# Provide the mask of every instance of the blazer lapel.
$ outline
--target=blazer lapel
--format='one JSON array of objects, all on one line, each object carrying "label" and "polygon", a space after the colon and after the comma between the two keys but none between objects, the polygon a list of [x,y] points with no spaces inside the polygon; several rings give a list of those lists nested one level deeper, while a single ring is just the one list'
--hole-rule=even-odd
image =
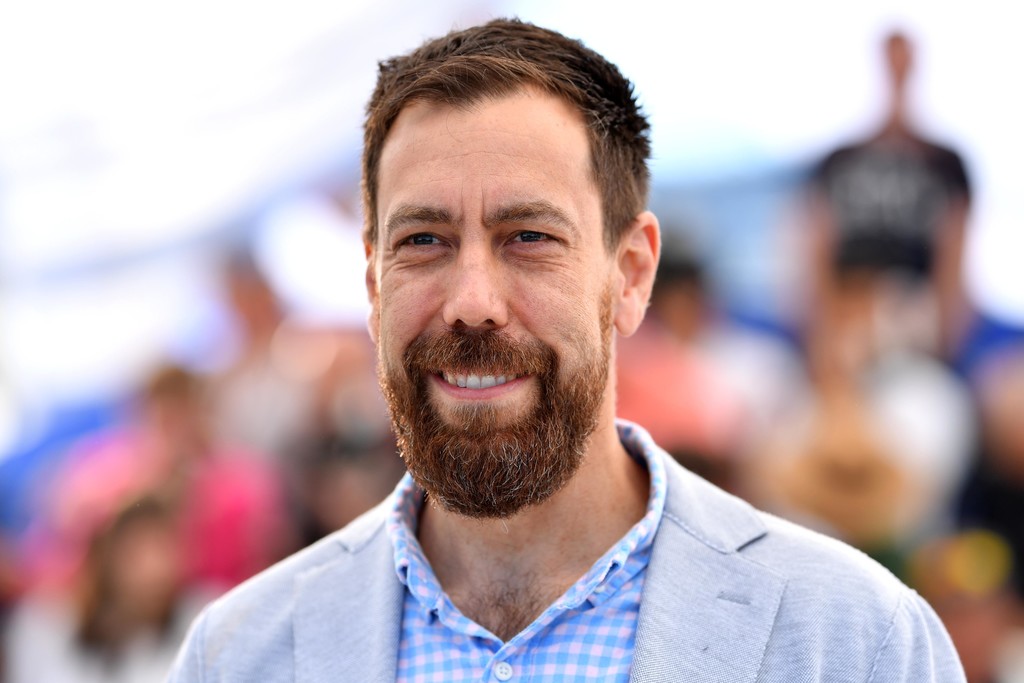
[{"label": "blazer lapel", "polygon": [[671,680],[737,683],[755,681],[785,588],[785,580],[761,566],[745,559],[738,550],[766,533],[759,518],[750,506],[716,489],[673,463],[668,463],[668,498],[645,580],[637,630],[631,681],[637,683]]},{"label": "blazer lapel", "polygon": [[390,682],[395,680],[404,595],[403,588],[394,571],[392,548],[380,516],[372,516],[376,523],[348,530],[338,539],[344,549],[337,559],[301,575],[296,581],[296,605],[294,622],[296,683],[315,683],[331,681]]}]

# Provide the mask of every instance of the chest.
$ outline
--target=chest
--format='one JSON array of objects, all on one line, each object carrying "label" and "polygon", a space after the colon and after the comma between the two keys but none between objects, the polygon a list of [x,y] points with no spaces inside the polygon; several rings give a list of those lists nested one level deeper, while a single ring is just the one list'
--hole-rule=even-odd
[{"label": "chest", "polygon": [[[409,591],[405,594],[397,677],[399,681],[497,680],[566,681],[600,680],[628,682],[633,656],[641,593],[646,571],[640,571],[618,586],[607,584],[580,591],[576,585],[551,597],[552,586],[545,592],[500,591],[489,595],[486,605],[482,600],[463,601],[468,611],[460,610],[448,596],[442,595],[433,606],[426,605]],[[492,628],[496,623],[501,635]]]}]

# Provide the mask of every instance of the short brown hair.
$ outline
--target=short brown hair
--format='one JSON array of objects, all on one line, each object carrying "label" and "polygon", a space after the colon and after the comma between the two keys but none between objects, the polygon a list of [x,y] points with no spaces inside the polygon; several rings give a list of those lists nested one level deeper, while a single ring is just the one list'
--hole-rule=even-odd
[{"label": "short brown hair", "polygon": [[377,239],[377,199],[379,162],[386,136],[402,109],[411,102],[426,101],[461,107],[489,97],[504,97],[530,85],[571,103],[584,117],[590,143],[592,172],[602,199],[605,244],[611,249],[617,245],[629,223],[646,207],[649,183],[648,158],[650,154],[649,125],[634,96],[632,84],[611,63],[579,41],[516,19],[499,19],[426,42],[412,53],[380,62],[377,86],[368,104],[364,136],[363,173],[363,198],[366,224],[365,239],[372,244]]}]

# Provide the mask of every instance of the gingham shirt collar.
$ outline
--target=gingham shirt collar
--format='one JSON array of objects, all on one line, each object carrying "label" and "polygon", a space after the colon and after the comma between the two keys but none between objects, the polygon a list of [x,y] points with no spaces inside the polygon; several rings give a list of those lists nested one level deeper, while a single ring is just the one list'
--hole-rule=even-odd
[{"label": "gingham shirt collar", "polygon": [[[627,563],[627,559],[636,555],[647,557],[663,512],[667,489],[664,466],[645,433],[629,422],[620,420],[616,424],[620,439],[629,454],[648,469],[650,477],[650,489],[646,513],[631,529],[594,564],[588,572],[567,591],[555,606],[562,609],[575,608],[587,600],[594,606],[613,595],[620,586],[646,567],[646,563]],[[416,599],[423,610],[436,618],[454,610],[423,553],[415,533],[425,494],[415,483],[410,475],[406,474],[393,493],[393,506],[388,517],[387,530],[393,544],[395,569],[399,579]]]}]

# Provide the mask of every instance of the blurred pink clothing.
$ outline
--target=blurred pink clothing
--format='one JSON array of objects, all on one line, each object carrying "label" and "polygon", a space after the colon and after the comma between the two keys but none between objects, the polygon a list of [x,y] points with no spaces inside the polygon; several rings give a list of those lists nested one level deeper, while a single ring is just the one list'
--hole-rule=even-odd
[{"label": "blurred pink clothing", "polygon": [[30,579],[34,585],[66,584],[80,568],[92,538],[127,504],[139,496],[167,491],[175,487],[187,582],[220,591],[232,587],[278,559],[286,549],[287,518],[281,477],[269,459],[245,450],[215,446],[198,457],[185,458],[168,451],[164,442],[141,430],[122,430],[91,437],[74,447],[50,484],[42,492],[41,525],[32,533],[28,550]]},{"label": "blurred pink clothing", "polygon": [[729,454],[736,446],[744,416],[744,407],[740,398],[705,355],[696,349],[682,344],[656,324],[647,323],[632,337],[619,340],[617,360],[617,416],[644,425],[655,441],[671,452],[680,450],[697,452],[705,456],[723,456]]}]

